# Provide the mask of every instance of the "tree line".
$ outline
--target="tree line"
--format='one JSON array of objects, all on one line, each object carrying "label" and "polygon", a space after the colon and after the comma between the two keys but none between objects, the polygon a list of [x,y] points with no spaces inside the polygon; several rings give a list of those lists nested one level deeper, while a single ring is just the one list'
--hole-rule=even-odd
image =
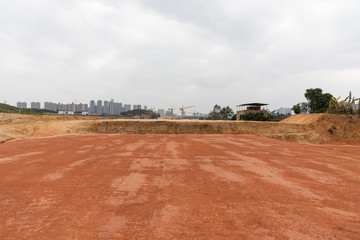
[{"label": "tree line", "polygon": [[307,89],[304,95],[308,102],[301,102],[296,104],[292,108],[295,114],[304,113],[324,113],[347,114],[360,114],[360,107],[356,108],[356,101],[360,106],[360,98],[356,98],[352,96],[351,91],[349,94],[344,100],[340,100],[340,97],[336,98],[330,93],[323,93],[322,88],[311,88]]}]

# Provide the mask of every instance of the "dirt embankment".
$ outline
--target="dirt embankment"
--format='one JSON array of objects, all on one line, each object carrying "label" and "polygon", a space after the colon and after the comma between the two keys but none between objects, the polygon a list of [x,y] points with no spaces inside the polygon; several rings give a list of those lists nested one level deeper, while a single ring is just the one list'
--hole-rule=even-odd
[{"label": "dirt embankment", "polygon": [[274,122],[233,121],[132,121],[104,120],[87,122],[82,131],[90,132],[111,133],[111,132],[120,133],[139,133],[162,134],[239,134],[250,133],[262,136],[270,137],[282,140],[286,140],[303,143],[322,143],[330,141],[337,141],[360,140],[360,119],[356,116],[350,116],[323,114],[309,114],[305,115],[299,115],[293,116],[278,123]]},{"label": "dirt embankment", "polygon": [[360,141],[360,119],[358,116],[348,115],[321,114],[320,114],[307,114],[303,115],[298,115],[292,116],[280,122],[282,124],[295,124],[307,126],[312,130],[307,132],[307,134],[311,140],[310,142],[319,143],[327,142],[332,141]]},{"label": "dirt embankment", "polygon": [[16,138],[50,136],[70,134],[93,133],[128,133],[151,134],[240,134],[249,133],[278,139],[304,143],[321,143],[331,141],[339,141],[360,140],[360,119],[356,116],[351,116],[320,114],[296,115],[277,123],[277,122],[228,121],[192,121],[170,120],[128,120],[95,118],[91,119],[87,117],[41,116],[26,116],[14,114],[0,117],[0,142]]}]

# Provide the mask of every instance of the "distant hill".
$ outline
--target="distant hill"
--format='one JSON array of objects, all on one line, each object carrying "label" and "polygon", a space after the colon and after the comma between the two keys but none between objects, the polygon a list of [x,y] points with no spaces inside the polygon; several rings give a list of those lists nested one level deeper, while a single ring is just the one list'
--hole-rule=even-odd
[{"label": "distant hill", "polygon": [[46,112],[47,113],[55,113],[55,112],[47,110],[41,109],[22,109],[12,106],[5,104],[0,103],[0,112],[3,113],[11,113],[28,114],[37,115],[42,114]]}]

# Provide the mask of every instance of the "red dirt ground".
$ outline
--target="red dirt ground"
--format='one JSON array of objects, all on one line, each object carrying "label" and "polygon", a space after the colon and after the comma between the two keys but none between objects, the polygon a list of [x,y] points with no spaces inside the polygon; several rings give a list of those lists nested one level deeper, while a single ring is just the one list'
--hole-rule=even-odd
[{"label": "red dirt ground", "polygon": [[251,135],[160,135],[92,134],[21,140],[0,144],[0,239],[360,239],[360,144],[334,145],[304,145]]}]

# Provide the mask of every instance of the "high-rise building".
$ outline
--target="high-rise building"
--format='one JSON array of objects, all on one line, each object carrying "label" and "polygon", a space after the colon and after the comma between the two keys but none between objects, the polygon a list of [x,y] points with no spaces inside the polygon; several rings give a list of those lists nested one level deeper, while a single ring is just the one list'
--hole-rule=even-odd
[{"label": "high-rise building", "polygon": [[26,109],[27,107],[27,103],[25,102],[17,102],[17,107],[19,108]]},{"label": "high-rise building", "polygon": [[105,114],[109,114],[110,113],[109,104],[109,103],[106,99],[104,102],[103,111]]},{"label": "high-rise building", "polygon": [[161,116],[165,116],[165,110],[163,109],[158,109],[158,114]]},{"label": "high-rise building", "polygon": [[90,105],[89,112],[91,113],[95,113],[96,112],[95,109],[95,101],[93,100],[90,101]]},{"label": "high-rise building", "polygon": [[124,104],[124,111],[127,112],[125,111],[130,111],[131,109],[131,105],[129,104]]},{"label": "high-rise building", "polygon": [[66,105],[61,103],[58,103],[57,107],[58,105],[58,110],[65,111],[66,111]]},{"label": "high-rise building", "polygon": [[109,102],[109,113],[113,115],[114,113],[115,115],[115,104],[112,98],[112,101]]},{"label": "high-rise building", "polygon": [[96,113],[100,114],[104,112],[103,111],[102,100],[98,100],[97,102]]},{"label": "high-rise building", "polygon": [[147,106],[145,104],[143,107],[144,110],[147,110]]},{"label": "high-rise building", "polygon": [[289,115],[292,113],[292,109],[290,108],[286,108],[282,107],[278,109],[277,108],[277,112],[278,114]]},{"label": "high-rise building", "polygon": [[74,103],[72,102],[71,104],[67,104],[67,109],[65,110],[70,111],[76,112],[74,111],[76,111],[76,107]]},{"label": "high-rise building", "polygon": [[140,109],[141,109],[141,105],[139,104],[135,105],[137,104],[133,105],[133,110]]},{"label": "high-rise building", "polygon": [[80,103],[81,104],[77,104],[75,105],[76,111],[77,112],[81,112],[85,110],[84,108],[84,104]]},{"label": "high-rise building", "polygon": [[31,108],[34,109],[41,109],[41,105],[40,102],[31,102]]},{"label": "high-rise building", "polygon": [[55,113],[58,109],[58,104],[51,102],[44,102],[44,109],[52,111],[55,111]]},{"label": "high-rise building", "polygon": [[115,103],[115,114],[120,114],[122,111],[122,103]]}]

